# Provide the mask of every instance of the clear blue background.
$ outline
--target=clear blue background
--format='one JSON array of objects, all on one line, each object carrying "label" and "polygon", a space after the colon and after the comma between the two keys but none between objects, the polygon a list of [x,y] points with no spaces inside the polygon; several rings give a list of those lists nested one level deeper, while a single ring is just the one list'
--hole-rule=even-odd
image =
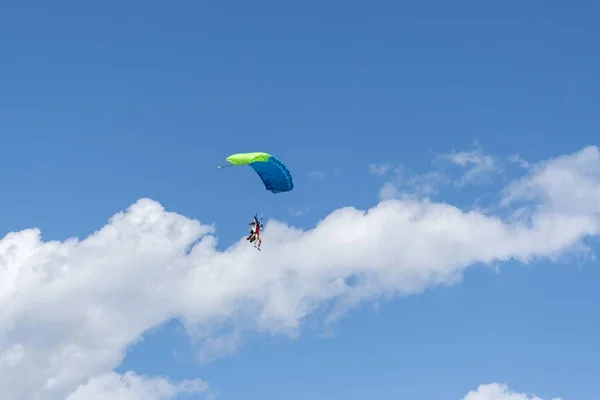
[{"label": "clear blue background", "polygon": [[[388,161],[424,172],[435,153],[464,149],[476,139],[489,152],[506,155],[514,152],[532,161],[571,152],[597,140],[600,124],[600,44],[599,3],[590,1],[424,1],[408,3],[393,1],[235,1],[105,1],[101,2],[59,1],[4,2],[0,11],[0,131],[2,139],[0,233],[38,226],[47,240],[87,235],[106,223],[108,217],[142,197],[151,197],[173,211],[216,225],[222,247],[246,233],[248,219],[255,210],[308,228],[337,206],[373,206],[381,183],[368,173],[367,163]],[[599,274],[594,267],[546,266],[524,267],[508,265],[497,276],[486,270],[470,272],[462,284],[387,304],[376,315],[369,307],[356,311],[336,327],[334,338],[324,339],[313,329],[296,342],[257,338],[232,357],[201,367],[186,352],[187,340],[176,324],[164,327],[132,350],[122,368],[177,378],[201,376],[220,390],[225,398],[457,399],[482,382],[502,381],[519,391],[536,391],[541,397],[560,396],[566,400],[599,398],[600,355]],[[229,153],[267,150],[285,161],[295,175],[296,191],[275,197],[264,191],[250,170],[214,170]],[[469,204],[466,194],[452,193],[451,202]],[[314,208],[304,216],[293,217],[291,209]],[[327,172],[326,180],[311,179],[310,171]]]}]

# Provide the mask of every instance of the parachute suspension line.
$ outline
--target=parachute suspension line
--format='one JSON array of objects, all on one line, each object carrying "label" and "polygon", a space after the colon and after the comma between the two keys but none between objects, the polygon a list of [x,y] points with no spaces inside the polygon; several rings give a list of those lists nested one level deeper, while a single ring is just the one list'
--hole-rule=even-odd
[{"label": "parachute suspension line", "polygon": [[261,212],[260,217],[259,219],[259,215],[256,211],[254,214],[254,218],[256,218],[262,225],[263,219],[264,218],[262,213]]}]

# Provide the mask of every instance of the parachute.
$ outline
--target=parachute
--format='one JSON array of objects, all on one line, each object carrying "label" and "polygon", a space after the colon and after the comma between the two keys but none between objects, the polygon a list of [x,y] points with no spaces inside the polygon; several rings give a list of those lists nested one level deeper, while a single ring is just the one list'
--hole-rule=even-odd
[{"label": "parachute", "polygon": [[248,165],[254,169],[262,181],[266,189],[275,194],[285,192],[291,191],[294,186],[291,173],[282,161],[275,157],[265,152],[254,152],[250,153],[239,153],[230,155],[225,159],[230,165],[218,166],[217,169],[234,166],[241,166]]}]

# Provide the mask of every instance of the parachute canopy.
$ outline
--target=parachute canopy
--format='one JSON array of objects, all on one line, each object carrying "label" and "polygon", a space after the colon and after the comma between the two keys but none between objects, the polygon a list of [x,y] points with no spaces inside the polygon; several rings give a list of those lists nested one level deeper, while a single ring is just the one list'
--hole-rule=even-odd
[{"label": "parachute canopy", "polygon": [[254,152],[250,153],[241,153],[233,154],[225,159],[231,164],[227,166],[241,166],[248,165],[254,169],[264,184],[266,189],[274,193],[278,193],[290,191],[294,188],[291,174],[287,167],[277,158],[267,153],[261,152]]}]

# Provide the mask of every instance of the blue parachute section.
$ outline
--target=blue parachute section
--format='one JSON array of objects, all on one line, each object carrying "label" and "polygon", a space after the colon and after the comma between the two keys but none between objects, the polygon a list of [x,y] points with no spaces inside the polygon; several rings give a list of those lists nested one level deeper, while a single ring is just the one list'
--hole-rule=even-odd
[{"label": "blue parachute section", "polygon": [[294,186],[291,174],[285,165],[277,158],[271,155],[266,161],[258,162],[253,162],[249,164],[259,176],[265,185],[265,188],[273,193],[280,193],[290,191],[292,190]]}]

